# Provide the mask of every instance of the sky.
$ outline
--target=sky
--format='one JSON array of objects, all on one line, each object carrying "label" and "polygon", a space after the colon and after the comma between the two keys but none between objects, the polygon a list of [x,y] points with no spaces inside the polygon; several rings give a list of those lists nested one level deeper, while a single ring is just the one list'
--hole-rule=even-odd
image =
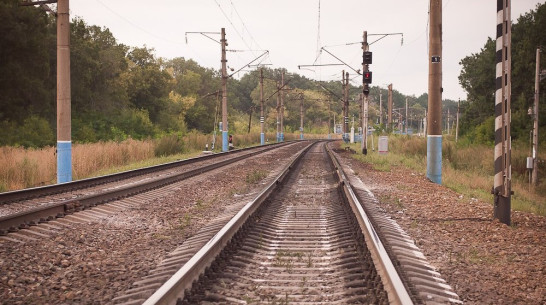
[{"label": "sky", "polygon": [[[301,74],[311,79],[328,81],[332,80],[341,81],[341,70],[349,71],[352,85],[359,86],[363,79],[352,70],[361,70],[362,54],[361,44],[363,31],[367,31],[370,49],[373,53],[373,64],[369,66],[373,74],[373,85],[385,88],[392,82],[393,88],[404,94],[419,96],[428,91],[428,16],[429,0],[204,0],[162,0],[146,1],[124,0],[71,0],[70,5],[71,17],[80,17],[89,24],[108,28],[120,43],[133,47],[153,47],[156,56],[171,59],[177,57],[192,59],[204,67],[220,69],[221,46],[213,40],[220,40],[220,34],[209,34],[210,39],[198,34],[186,34],[186,32],[219,32],[222,27],[226,29],[227,49],[228,67],[236,71],[245,68],[234,77],[240,77],[251,68],[245,66],[268,49],[269,54],[261,63],[271,68],[286,68],[288,72]],[[443,99],[466,99],[466,93],[461,87],[458,80],[461,67],[459,63],[462,58],[480,52],[488,37],[494,37],[496,26],[496,0],[443,0]],[[512,5],[512,19],[515,23],[520,15],[535,9],[540,0],[513,0]],[[298,67],[303,65],[322,64],[341,64],[341,60],[349,66]],[[376,42],[377,34],[387,34],[403,33],[403,42],[402,35],[390,35]],[[334,57],[321,49],[327,50],[340,60]]]}]

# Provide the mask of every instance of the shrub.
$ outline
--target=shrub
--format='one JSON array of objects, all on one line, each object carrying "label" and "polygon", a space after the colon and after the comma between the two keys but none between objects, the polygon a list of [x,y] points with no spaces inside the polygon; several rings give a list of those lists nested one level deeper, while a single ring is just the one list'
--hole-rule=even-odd
[{"label": "shrub", "polygon": [[24,120],[23,126],[19,127],[19,132],[20,136],[17,142],[21,145],[25,147],[43,147],[49,145],[53,145],[55,142],[55,137],[52,129],[48,121],[44,119],[37,116],[32,116]]},{"label": "shrub", "polygon": [[156,157],[172,155],[179,153],[185,152],[185,148],[184,141],[177,134],[171,134],[173,135],[168,135],[158,140],[156,145],[154,149],[154,153]]}]

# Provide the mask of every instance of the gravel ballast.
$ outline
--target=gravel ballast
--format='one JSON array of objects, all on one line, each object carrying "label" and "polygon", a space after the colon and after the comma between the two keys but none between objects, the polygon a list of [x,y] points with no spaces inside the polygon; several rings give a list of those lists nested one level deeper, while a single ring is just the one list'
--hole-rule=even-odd
[{"label": "gravel ballast", "polygon": [[546,217],[522,212],[512,211],[512,225],[508,226],[494,220],[492,202],[485,202],[465,196],[443,186],[431,182],[421,173],[392,165],[390,172],[382,172],[373,169],[371,165],[362,163],[352,158],[350,152],[341,152],[342,160],[348,164],[378,199],[382,208],[411,236],[433,266],[437,268],[465,304],[546,304]]}]

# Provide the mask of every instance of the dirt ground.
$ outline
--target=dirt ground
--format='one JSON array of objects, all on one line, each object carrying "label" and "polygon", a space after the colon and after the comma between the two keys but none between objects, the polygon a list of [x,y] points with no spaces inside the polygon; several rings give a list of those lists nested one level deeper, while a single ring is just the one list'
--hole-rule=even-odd
[{"label": "dirt ground", "polygon": [[382,172],[374,170],[371,165],[362,163],[352,158],[348,151],[340,154],[379,200],[381,205],[411,236],[433,266],[435,266],[465,304],[546,304],[546,218],[532,214],[512,211],[512,226],[507,226],[492,218],[493,209],[492,202],[485,202],[459,194],[443,186],[430,182],[423,173],[419,173],[403,168],[393,166],[390,172]]}]

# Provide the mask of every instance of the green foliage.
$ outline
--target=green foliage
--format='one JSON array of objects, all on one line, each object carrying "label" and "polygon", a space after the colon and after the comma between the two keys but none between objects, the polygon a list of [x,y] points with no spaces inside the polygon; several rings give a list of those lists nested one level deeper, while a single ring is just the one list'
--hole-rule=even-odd
[{"label": "green foliage", "polygon": [[490,116],[482,123],[477,126],[466,135],[466,138],[470,140],[471,143],[480,144],[485,144],[494,145],[494,134],[495,128],[494,126],[495,122],[495,118],[492,116]]},{"label": "green foliage", "polygon": [[[185,134],[190,131],[210,133],[218,129],[218,123],[221,119],[221,79],[219,70],[201,67],[194,60],[182,58],[164,59],[154,56],[154,50],[146,47],[128,47],[118,42],[109,29],[87,24],[77,17],[71,24],[72,133],[74,142],[91,142],[107,140],[158,138],[167,134]],[[0,97],[0,145],[44,146],[54,142],[56,79],[56,29],[55,20],[38,7],[18,7],[18,0],[5,0],[0,3],[0,33]],[[285,135],[300,129],[300,96],[303,96],[305,132],[327,133],[330,119],[331,129],[334,116],[339,124],[342,111],[340,100],[340,81],[316,82],[282,68],[274,69],[264,68],[264,115],[266,132],[276,132],[278,88],[283,71],[285,76],[284,108]],[[493,139],[492,117],[494,108],[495,64],[495,42],[489,38],[482,50],[461,60],[460,83],[468,93],[468,101],[463,102],[460,133],[468,143],[491,143]],[[546,45],[546,5],[540,4],[537,9],[520,17],[513,27],[512,98],[512,135],[514,139],[526,137],[531,127],[527,114],[533,91],[535,46]],[[260,105],[259,69],[245,74],[239,79],[229,78],[227,91],[229,132],[234,134],[259,133]],[[428,103],[428,94],[407,97],[394,88],[393,93],[394,108],[405,107],[406,98],[410,99],[410,116],[406,123],[417,132]],[[379,123],[379,93],[383,98],[384,116],[387,109],[387,93],[383,88],[371,87],[369,117],[371,123]],[[360,104],[357,99],[361,88],[350,86],[349,118],[355,117],[355,125],[359,125]],[[445,123],[448,108],[452,117],[456,111],[457,102],[446,100],[442,102]],[[546,120],[540,120],[540,140],[546,140]],[[387,130],[386,117],[378,130]],[[539,116],[546,117],[546,108],[541,107]],[[546,93],[543,82],[541,91]]]},{"label": "green foliage", "polygon": [[161,157],[166,156],[173,155],[185,152],[185,146],[184,142],[180,136],[175,134],[174,134],[163,137],[158,140],[154,150],[155,157]]},{"label": "green foliage", "polygon": [[48,145],[55,145],[55,137],[53,132],[48,121],[44,119],[37,116],[32,116],[26,119],[25,118],[23,125],[19,130],[20,137],[18,143],[25,147],[42,147]]},{"label": "green foliage", "polygon": [[[511,104],[512,119],[511,124],[511,134],[513,139],[526,138],[533,125],[527,114],[527,110],[533,104],[535,68],[535,56],[537,47],[546,45],[546,4],[538,4],[536,9],[525,14],[518,18],[517,22],[513,23],[512,32],[512,60],[511,91],[512,95]],[[495,41],[489,38],[480,52],[466,57],[459,62],[462,66],[459,81],[468,94],[468,100],[463,107],[464,111],[461,117],[461,133],[469,136],[479,143],[486,143],[493,140],[482,128],[490,125],[490,117],[494,115],[495,71]],[[539,120],[539,135],[544,133],[546,125],[545,120]],[[544,92],[546,83],[542,81],[540,91]],[[546,115],[543,108],[539,116]],[[543,103],[544,97],[541,97],[541,103]],[[541,64],[544,68],[544,59]]]},{"label": "green foliage", "polygon": [[13,146],[34,147],[41,147],[55,144],[55,137],[54,132],[47,120],[36,115],[32,115],[24,120],[24,122],[20,125],[13,122],[5,121],[0,123],[0,137],[3,143]]},{"label": "green foliage", "polygon": [[[53,121],[55,89],[55,28],[52,24],[52,19],[48,17],[46,12],[39,8],[29,7],[19,7],[19,0],[5,0],[0,2],[0,41],[0,120],[13,122],[20,125],[28,117],[34,115],[42,116]],[[0,144],[11,144],[1,139]]]}]

